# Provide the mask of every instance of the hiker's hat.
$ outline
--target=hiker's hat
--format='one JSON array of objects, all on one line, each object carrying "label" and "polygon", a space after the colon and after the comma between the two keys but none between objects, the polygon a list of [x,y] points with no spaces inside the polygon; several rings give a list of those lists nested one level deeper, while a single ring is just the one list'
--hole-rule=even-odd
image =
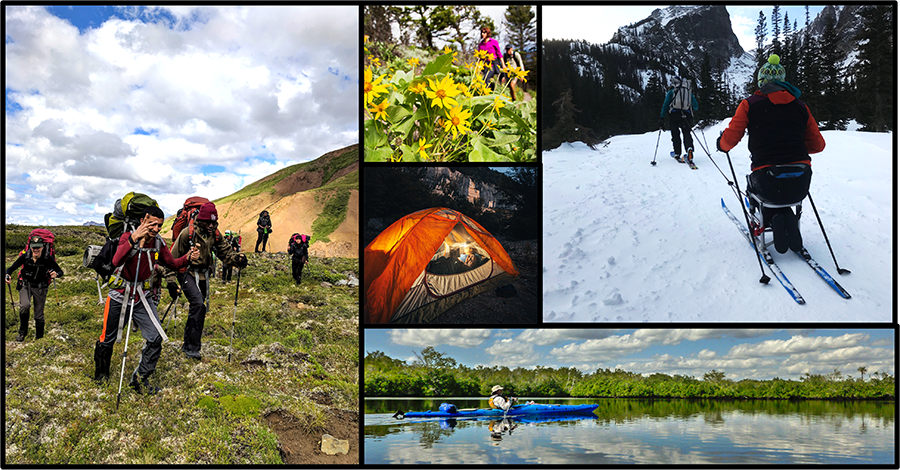
[{"label": "hiker's hat", "polygon": [[758,86],[761,87],[766,84],[776,81],[785,81],[786,76],[784,68],[780,64],[780,57],[775,54],[771,54],[765,64],[759,69],[758,76]]},{"label": "hiker's hat", "polygon": [[44,245],[44,241],[40,238],[40,236],[35,235],[37,236],[32,237],[29,244],[30,248],[43,248]]},{"label": "hiker's hat", "polygon": [[492,387],[491,393],[493,394],[497,392],[498,391],[503,390],[503,387],[499,385],[496,385]]},{"label": "hiker's hat", "polygon": [[217,221],[217,210],[215,204],[211,202],[203,204],[200,208],[198,213],[197,220],[206,221]]},{"label": "hiker's hat", "polygon": [[508,44],[507,43],[505,51],[506,50],[513,49],[513,45],[512,44]]}]

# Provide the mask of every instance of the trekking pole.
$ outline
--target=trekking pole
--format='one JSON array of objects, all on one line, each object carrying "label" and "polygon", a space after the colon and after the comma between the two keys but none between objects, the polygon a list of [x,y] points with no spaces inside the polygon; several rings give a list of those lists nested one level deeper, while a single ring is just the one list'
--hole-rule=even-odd
[{"label": "trekking pole", "polygon": [[807,196],[809,197],[811,205],[813,209],[821,229],[827,245],[832,256],[838,273],[842,275],[851,273],[851,271],[839,267],[835,256],[822,223],[811,196],[808,192]]},{"label": "trekking pole", "polygon": [[233,347],[233,341],[236,313],[238,298],[238,294],[241,276],[242,268],[238,268],[237,284],[236,287],[234,305],[232,324],[230,339],[230,344],[228,357],[227,362],[230,362],[231,355]]},{"label": "trekking pole", "polygon": [[161,321],[160,319],[160,323],[164,322],[167,315],[169,311],[175,304],[177,300],[180,296],[180,294],[175,297],[167,308],[163,315]]},{"label": "trekking pole", "polygon": [[[121,392],[124,375],[125,366],[127,354],[128,342],[130,337],[131,325],[133,319],[134,303],[134,292],[126,288],[126,291],[131,302],[131,311],[129,315],[128,324],[126,331],[126,336],[124,348],[122,355],[122,364],[120,376],[120,380],[118,390],[116,408],[118,411],[121,397]],[[135,272],[135,277],[133,283],[133,287],[137,287],[139,271],[140,271],[140,263],[142,252],[142,250],[138,250],[138,257]]]},{"label": "trekking pole", "polygon": [[654,166],[656,165],[656,159],[660,138],[661,136],[662,128],[660,128],[658,133],[658,137],[655,150],[653,160],[651,161],[651,165]]},{"label": "trekking pole", "polygon": [[7,283],[8,288],[10,296],[10,300],[12,305],[13,310],[17,309],[16,308],[14,298],[11,287],[11,284]]},{"label": "trekking pole", "polygon": [[752,227],[750,223],[746,208],[743,203],[740,197],[740,189],[737,181],[736,174],[731,161],[729,152],[725,152],[734,180],[733,182],[729,180],[729,185],[733,184],[736,190],[736,196],[742,209],[748,229],[753,247],[757,254],[757,259],[762,275],[759,282],[765,284],[769,284],[770,278],[765,273],[762,263],[760,250],[756,243],[756,238],[753,234]]}]

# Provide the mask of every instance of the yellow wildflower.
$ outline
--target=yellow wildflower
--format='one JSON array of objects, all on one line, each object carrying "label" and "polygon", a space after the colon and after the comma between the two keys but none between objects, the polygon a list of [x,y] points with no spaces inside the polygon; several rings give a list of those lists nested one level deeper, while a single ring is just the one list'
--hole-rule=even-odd
[{"label": "yellow wildflower", "polygon": [[417,84],[413,85],[412,85],[407,89],[410,91],[417,94],[421,94],[426,91],[427,85],[424,81],[422,81]]},{"label": "yellow wildflower", "polygon": [[371,68],[366,68],[364,76],[364,93],[365,103],[371,103],[379,95],[383,93],[387,93],[387,84],[380,84],[385,75],[381,75],[373,80],[373,74]]},{"label": "yellow wildflower", "polygon": [[381,65],[380,59],[376,57],[371,57],[370,59],[372,64],[373,64],[376,66],[380,67]]},{"label": "yellow wildflower", "polygon": [[368,110],[372,113],[375,119],[379,119],[379,116],[386,120],[387,120],[387,116],[385,111],[388,105],[387,99],[385,99]]},{"label": "yellow wildflower", "polygon": [[369,35],[364,35],[364,43],[367,43],[369,39]]},{"label": "yellow wildflower", "polygon": [[506,106],[505,105],[499,96],[495,96],[495,98],[493,104],[492,104],[494,112],[495,113],[499,115],[499,109]]},{"label": "yellow wildflower", "polygon": [[451,109],[448,113],[447,119],[443,126],[445,131],[452,131],[454,138],[456,138],[458,133],[463,134],[471,129],[469,127],[468,118],[472,115],[471,111],[462,108],[462,106],[458,106]]},{"label": "yellow wildflower", "polygon": [[419,65],[420,62],[418,58],[411,58],[406,61],[409,67],[413,68]]},{"label": "yellow wildflower", "polygon": [[516,79],[521,79],[523,82],[527,82],[526,78],[528,71],[519,68],[515,66],[509,67],[508,74],[511,78],[514,74]]},{"label": "yellow wildflower", "polygon": [[457,101],[452,98],[460,93],[453,81],[448,75],[443,79],[436,83],[432,79],[428,79],[431,90],[425,90],[426,98],[432,99],[431,104],[432,107],[436,106],[446,108],[457,105]]},{"label": "yellow wildflower", "polygon": [[418,151],[421,157],[421,158],[426,159],[428,158],[428,154],[424,151],[434,145],[430,144],[425,145],[425,141],[426,139],[424,137],[420,139],[419,143],[419,147]]}]

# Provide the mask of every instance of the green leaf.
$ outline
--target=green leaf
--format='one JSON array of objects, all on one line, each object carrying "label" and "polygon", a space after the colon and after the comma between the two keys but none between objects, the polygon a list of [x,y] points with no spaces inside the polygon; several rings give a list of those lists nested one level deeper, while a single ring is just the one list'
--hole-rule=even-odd
[{"label": "green leaf", "polygon": [[499,134],[499,136],[492,140],[487,142],[487,145],[491,147],[498,147],[514,143],[519,141],[519,136],[514,134]]},{"label": "green leaf", "polygon": [[404,144],[400,147],[402,154],[402,161],[407,162],[417,162],[421,161],[417,158],[416,152],[409,146]]},{"label": "green leaf", "polygon": [[399,122],[406,117],[412,114],[410,110],[402,106],[392,106],[386,110],[388,117],[388,121],[394,124]]},{"label": "green leaf", "polygon": [[379,148],[370,153],[367,149],[364,161],[369,162],[390,162],[392,152],[390,148]]},{"label": "green leaf", "polygon": [[441,55],[427,65],[424,70],[422,75],[432,75],[440,73],[444,73],[448,72],[450,67],[452,64],[452,58],[453,60],[452,53],[450,54]]},{"label": "green leaf", "polygon": [[420,107],[412,116],[411,118],[407,119],[393,127],[392,131],[401,135],[402,139],[405,140],[412,128],[412,127],[416,121],[423,119],[427,117],[427,109],[424,107]]},{"label": "green leaf", "polygon": [[483,143],[480,137],[473,140],[473,149],[469,154],[469,162],[508,162],[512,160],[505,156],[495,152]]},{"label": "green leaf", "polygon": [[525,129],[529,129],[533,126],[531,126],[519,116],[516,112],[512,111],[506,107],[500,109],[500,114],[513,120],[520,128]]},{"label": "green leaf", "polygon": [[389,82],[391,84],[396,88],[406,88],[406,85],[416,77],[412,71],[401,71],[396,72]]},{"label": "green leaf", "polygon": [[375,121],[371,119],[365,121],[365,146],[367,150],[373,150],[378,147],[385,145],[387,142],[387,135],[383,132],[377,129]]}]

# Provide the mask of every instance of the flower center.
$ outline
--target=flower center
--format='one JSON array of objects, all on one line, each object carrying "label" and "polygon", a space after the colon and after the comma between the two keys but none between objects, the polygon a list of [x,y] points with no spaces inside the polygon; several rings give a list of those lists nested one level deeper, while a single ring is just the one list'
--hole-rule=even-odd
[{"label": "flower center", "polygon": [[459,117],[454,116],[451,120],[453,125],[456,126],[458,126],[459,125],[461,121]]},{"label": "flower center", "polygon": [[446,98],[446,94],[445,90],[441,89],[436,91],[436,96],[441,99]]},{"label": "flower center", "polygon": [[365,82],[364,89],[364,90],[366,93],[370,93],[373,89],[373,84],[372,86],[371,82]]}]

